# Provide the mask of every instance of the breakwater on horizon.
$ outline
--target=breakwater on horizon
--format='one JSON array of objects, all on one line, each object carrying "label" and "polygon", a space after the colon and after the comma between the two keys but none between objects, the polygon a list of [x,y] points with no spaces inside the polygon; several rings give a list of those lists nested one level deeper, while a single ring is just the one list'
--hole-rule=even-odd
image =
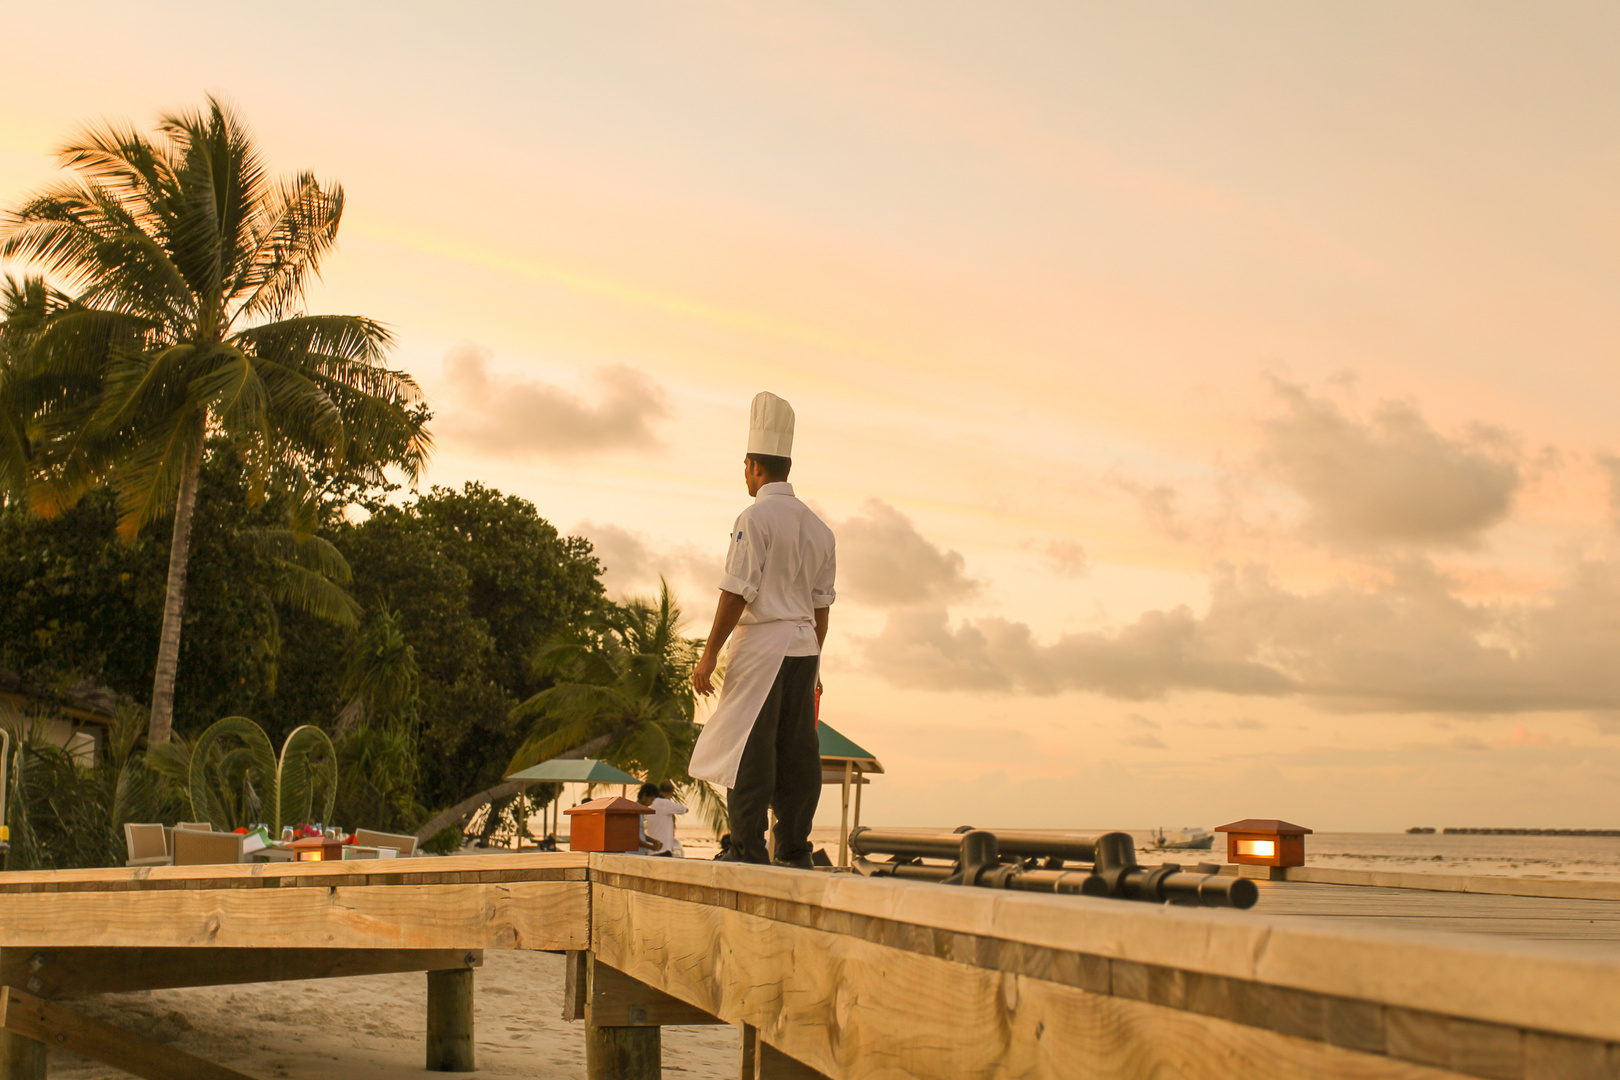
[{"label": "breakwater on horizon", "polygon": [[[1620,829],[1461,829],[1461,827],[1449,826],[1439,830],[1442,836],[1620,836]],[[1414,826],[1407,830],[1409,836],[1434,836],[1434,830],[1426,826]]]}]

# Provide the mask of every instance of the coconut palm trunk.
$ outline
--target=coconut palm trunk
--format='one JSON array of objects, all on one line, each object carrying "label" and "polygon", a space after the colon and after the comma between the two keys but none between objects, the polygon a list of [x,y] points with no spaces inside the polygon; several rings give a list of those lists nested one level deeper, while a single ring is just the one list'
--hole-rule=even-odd
[{"label": "coconut palm trunk", "polygon": [[[153,687],[147,742],[152,745],[169,742],[172,730],[174,695],[182,630],[188,565],[191,546],[191,533],[202,461],[203,441],[199,430],[194,447],[184,465],[177,499],[166,587],[164,613]],[[199,414],[197,426],[201,426],[202,418]]]}]

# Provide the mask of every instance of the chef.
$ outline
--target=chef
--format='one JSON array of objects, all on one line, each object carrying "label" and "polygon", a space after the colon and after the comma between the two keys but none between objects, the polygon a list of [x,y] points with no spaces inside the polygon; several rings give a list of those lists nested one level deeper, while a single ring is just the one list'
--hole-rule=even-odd
[{"label": "chef", "polygon": [[720,650],[730,642],[719,699],[694,748],[688,774],[727,789],[732,843],[722,860],[769,863],[765,838],[769,809],[776,811],[774,861],[781,865],[812,869],[810,833],[822,783],[815,706],[820,651],[827,632],[829,608],[834,599],[834,535],[797,497],[788,481],[796,416],[787,401],[762,392],[753,399],[743,477],[754,503],[741,513],[731,531],[715,620],[692,679],[697,694],[710,695]]}]

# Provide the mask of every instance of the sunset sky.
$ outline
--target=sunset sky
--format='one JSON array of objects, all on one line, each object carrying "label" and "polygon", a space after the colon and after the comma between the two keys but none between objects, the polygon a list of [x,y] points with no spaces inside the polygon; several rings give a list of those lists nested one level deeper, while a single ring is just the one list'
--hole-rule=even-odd
[{"label": "sunset sky", "polygon": [[219,94],[253,126],[274,169],[340,180],[349,197],[339,245],[309,306],[385,320],[437,413],[430,484],[479,480],[530,499],[557,527],[595,540],[616,594],[675,584],[696,634],[707,630],[728,526],[748,500],[739,475],[751,396],[769,388],[798,410],[793,484],[839,534],[840,590],[824,665],[824,716],[888,767],[865,799],[871,823],[1169,827],[1273,815],[1326,831],[1414,825],[1620,827],[1620,6],[1483,3],[1002,5],[895,3],[488,5],[79,3],[70,25],[48,4],[8,10],[0,78],[0,202],[8,206],[55,175],[53,150],[87,120],[151,120]]}]

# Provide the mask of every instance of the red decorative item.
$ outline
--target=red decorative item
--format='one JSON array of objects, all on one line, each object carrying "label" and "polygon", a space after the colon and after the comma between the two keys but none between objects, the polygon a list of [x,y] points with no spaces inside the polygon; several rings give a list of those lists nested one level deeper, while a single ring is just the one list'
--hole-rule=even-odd
[{"label": "red decorative item", "polygon": [[564,811],[573,818],[570,827],[570,850],[597,852],[636,852],[640,850],[640,835],[639,816],[654,813],[650,808],[621,797],[604,797]]}]

